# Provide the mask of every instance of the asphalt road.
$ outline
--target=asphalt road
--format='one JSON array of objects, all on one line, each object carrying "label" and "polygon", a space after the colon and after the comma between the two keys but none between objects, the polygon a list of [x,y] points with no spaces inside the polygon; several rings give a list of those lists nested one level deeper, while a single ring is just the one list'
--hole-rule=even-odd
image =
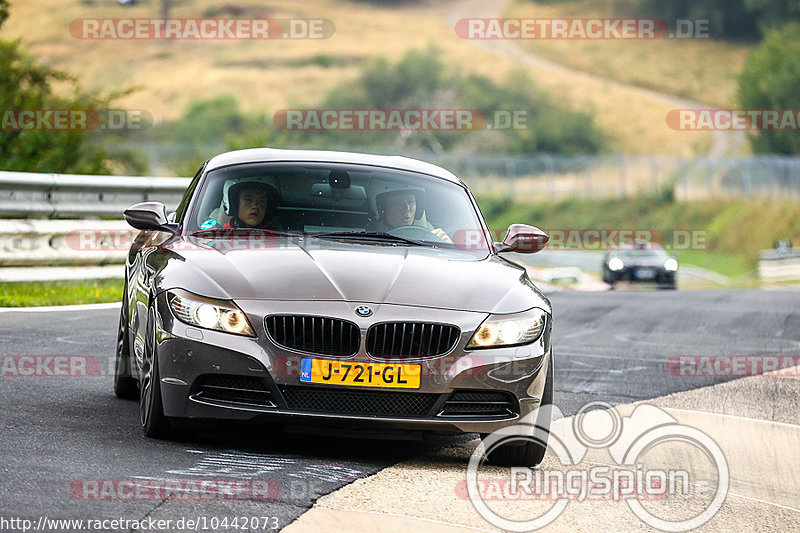
[{"label": "asphalt road", "polygon": [[[174,520],[204,517],[209,529],[212,517],[247,517],[256,530],[283,528],[310,507],[317,498],[359,478],[442,444],[442,439],[419,443],[341,439],[277,434],[259,428],[235,428],[222,435],[203,435],[178,443],[143,438],[137,425],[138,403],[115,399],[111,389],[111,358],[118,311],[106,309],[63,312],[0,312],[0,355],[90,355],[100,358],[100,370],[94,377],[20,377],[8,375],[8,367],[0,379],[0,395],[5,407],[0,415],[0,444],[3,473],[0,488],[0,519],[25,518],[37,523],[41,517],[83,519]],[[686,377],[667,370],[668,358],[681,355],[800,355],[800,292],[757,291],[720,291],[698,292],[622,291],[603,293],[559,293],[551,296],[555,313],[556,403],[568,415],[590,400],[625,403],[709,385],[726,378]],[[164,479],[235,480],[271,479],[282,488],[279,492],[270,491],[270,501],[213,501],[109,500],[109,494],[91,487],[120,487],[118,480],[136,480],[141,487],[158,486]]]}]

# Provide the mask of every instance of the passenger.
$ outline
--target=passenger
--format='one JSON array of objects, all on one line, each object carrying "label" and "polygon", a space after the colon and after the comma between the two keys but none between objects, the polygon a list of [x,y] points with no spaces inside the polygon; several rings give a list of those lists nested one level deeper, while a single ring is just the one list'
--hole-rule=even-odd
[{"label": "passenger", "polygon": [[252,181],[247,181],[231,185],[228,190],[228,213],[231,217],[222,228],[226,229],[254,227],[277,230],[281,229],[279,222],[275,219],[278,194],[274,187],[262,182]]}]

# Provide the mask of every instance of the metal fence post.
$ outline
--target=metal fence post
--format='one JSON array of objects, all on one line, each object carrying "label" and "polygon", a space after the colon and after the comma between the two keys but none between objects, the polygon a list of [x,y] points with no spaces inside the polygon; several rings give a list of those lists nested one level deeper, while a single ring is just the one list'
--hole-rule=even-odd
[{"label": "metal fence post", "polygon": [[651,183],[653,190],[654,194],[658,192],[659,184],[658,174],[659,172],[659,167],[657,159],[650,153],[648,156],[650,162],[651,170]]},{"label": "metal fence post", "polygon": [[550,200],[554,201],[556,196],[554,178],[555,180],[555,173],[553,160],[551,156],[547,154],[543,154],[542,157],[547,175],[547,180],[549,191]]},{"label": "metal fence post", "polygon": [[509,200],[513,200],[515,193],[515,181],[516,177],[515,166],[515,162],[513,158],[509,156],[505,156],[505,164],[507,180],[508,192]]}]

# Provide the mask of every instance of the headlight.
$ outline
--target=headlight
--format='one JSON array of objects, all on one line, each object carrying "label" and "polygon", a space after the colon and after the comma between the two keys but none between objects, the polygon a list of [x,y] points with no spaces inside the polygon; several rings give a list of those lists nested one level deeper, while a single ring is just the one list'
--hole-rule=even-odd
[{"label": "headlight", "polygon": [[187,294],[182,290],[180,294],[168,290],[167,297],[170,307],[177,318],[184,323],[202,328],[243,335],[254,336],[253,332],[243,312],[232,303],[204,298]]},{"label": "headlight", "polygon": [[614,257],[609,260],[608,264],[608,268],[612,271],[619,271],[623,269],[624,265],[623,260],[617,257]]},{"label": "headlight", "polygon": [[664,266],[665,270],[674,272],[678,270],[678,262],[673,258],[669,258],[665,261]]},{"label": "headlight", "polygon": [[536,308],[518,314],[510,315],[494,315],[486,319],[477,330],[468,344],[466,348],[487,348],[528,344],[534,342],[540,337],[545,326],[547,314],[543,309]]}]

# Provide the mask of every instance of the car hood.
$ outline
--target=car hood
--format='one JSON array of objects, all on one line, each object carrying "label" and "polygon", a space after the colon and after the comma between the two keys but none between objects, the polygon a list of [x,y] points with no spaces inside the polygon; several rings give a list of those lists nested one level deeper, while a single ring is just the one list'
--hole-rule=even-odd
[{"label": "car hood", "polygon": [[531,284],[523,268],[494,255],[455,250],[349,242],[310,238],[279,238],[266,249],[236,249],[229,240],[210,240],[190,238],[175,238],[161,247],[173,259],[163,262],[157,279],[160,289],[181,288],[210,297],[240,299],[303,300],[336,300],[364,303],[382,303],[500,313],[517,312],[536,306],[550,311],[549,301]]}]

